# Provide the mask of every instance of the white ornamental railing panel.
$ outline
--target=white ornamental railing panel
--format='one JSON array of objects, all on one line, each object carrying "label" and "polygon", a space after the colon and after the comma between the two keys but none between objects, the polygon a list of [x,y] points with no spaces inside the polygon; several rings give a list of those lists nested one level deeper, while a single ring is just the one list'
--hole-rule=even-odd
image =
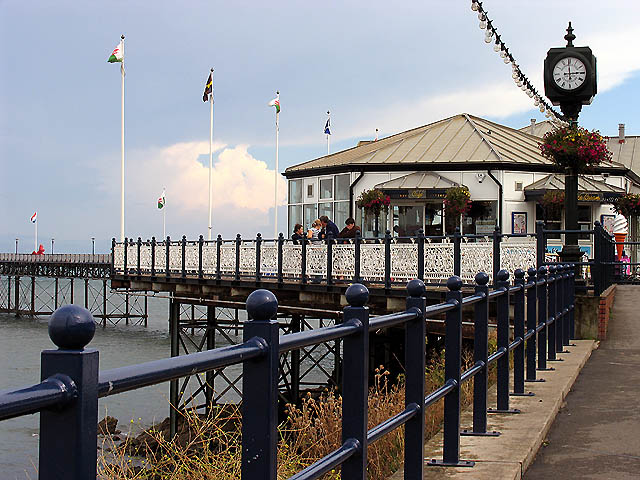
[{"label": "white ornamental railing panel", "polygon": [[477,273],[481,271],[487,273],[492,279],[493,263],[493,242],[480,241],[469,243],[463,242],[460,249],[461,255],[461,277],[464,281],[473,282]]},{"label": "white ornamental railing panel", "polygon": [[133,245],[129,244],[127,247],[127,269],[130,270],[136,268],[137,268],[137,246],[138,245],[134,244]]},{"label": "white ornamental railing panel", "polygon": [[425,243],[424,248],[424,253],[425,257],[424,264],[424,280],[428,282],[437,282],[445,280],[451,276],[454,270],[453,251],[453,243]]},{"label": "white ornamental railing panel", "polygon": [[169,247],[169,270],[172,272],[182,272],[182,245],[178,244],[171,243]]},{"label": "white ornamental railing panel", "polygon": [[277,243],[268,243],[266,242],[261,245],[260,271],[263,276],[277,276],[277,264],[278,252]]},{"label": "white ornamental railing panel", "polygon": [[236,252],[236,248],[235,243],[223,243],[220,248],[220,268],[221,274],[235,274]]},{"label": "white ornamental railing panel", "polygon": [[501,268],[507,270],[510,275],[510,279],[513,279],[514,273],[516,269],[521,269],[526,272],[528,268],[536,267],[536,238],[505,238],[500,245],[500,258]]},{"label": "white ornamental railing panel", "polygon": [[116,244],[113,249],[113,261],[114,269],[121,272],[124,268],[124,244]]},{"label": "white ornamental railing panel", "polygon": [[213,244],[203,244],[203,274],[208,275],[212,275],[216,274],[217,264],[217,245]]},{"label": "white ornamental railing panel", "polygon": [[301,270],[302,260],[302,245],[286,244],[283,247],[283,266],[282,268],[284,276],[296,277],[300,277],[302,269]]},{"label": "white ornamental railing panel", "polygon": [[355,261],[355,245],[351,243],[347,244],[337,244],[332,246],[332,274],[334,278],[342,277],[348,279],[352,279],[354,275]]},{"label": "white ornamental railing panel", "polygon": [[185,247],[185,270],[188,272],[197,272],[199,269],[199,244],[187,243]]},{"label": "white ornamental railing panel", "polygon": [[375,281],[383,281],[385,272],[384,259],[384,252],[385,248],[384,244],[362,244],[360,247],[361,260],[360,258],[360,275],[364,280]]},{"label": "white ornamental railing panel", "polygon": [[150,273],[151,267],[151,261],[152,257],[151,252],[151,246],[147,244],[141,246],[140,255],[140,263],[142,272],[149,271]]},{"label": "white ornamental railing panel", "polygon": [[418,245],[414,243],[408,244],[401,243],[403,244],[392,244],[390,249],[391,257],[391,275],[392,281],[407,281],[418,277]]}]

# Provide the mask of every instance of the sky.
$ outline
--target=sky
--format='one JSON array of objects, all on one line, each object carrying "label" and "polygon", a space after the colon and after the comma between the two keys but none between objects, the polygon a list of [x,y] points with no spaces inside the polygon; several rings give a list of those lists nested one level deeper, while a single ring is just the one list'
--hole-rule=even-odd
[{"label": "sky", "polygon": [[[96,238],[96,252],[107,252],[120,229],[120,68],[106,61],[123,33],[125,37],[126,84],[125,88],[126,236],[162,237],[162,214],[156,200],[166,186],[166,231],[172,238],[206,236],[208,217],[209,106],[201,100],[209,68],[214,68],[215,111],[214,116],[213,235],[254,237],[258,231],[268,238],[273,233],[275,145],[274,109],[266,104],[281,91],[279,170],[326,154],[325,111],[332,111],[331,152],[354,146],[358,140],[373,138],[377,127],[383,137],[464,112],[517,128],[545,118],[511,79],[511,70],[486,42],[468,0],[391,2],[378,0],[331,2],[271,1],[97,2],[0,0],[0,40],[5,47],[0,74],[0,252],[14,252],[16,237],[22,254],[34,249],[33,211],[38,211],[38,239],[49,253],[55,237],[54,253],[91,252],[91,236]],[[534,1],[484,0],[484,7],[523,71],[541,93],[543,60],[549,47],[563,47],[567,21],[572,21],[577,46],[589,45],[598,59],[598,96],[581,112],[580,124],[608,135],[617,135],[619,123],[625,123],[627,135],[640,134],[640,36],[637,32],[639,1],[584,1],[540,0]],[[278,187],[278,228],[286,232],[286,183],[282,176]]]}]

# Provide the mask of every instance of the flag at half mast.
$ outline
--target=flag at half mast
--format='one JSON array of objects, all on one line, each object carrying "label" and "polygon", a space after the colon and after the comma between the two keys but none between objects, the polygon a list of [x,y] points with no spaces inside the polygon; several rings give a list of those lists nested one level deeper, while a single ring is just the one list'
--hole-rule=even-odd
[{"label": "flag at half mast", "polygon": [[161,195],[158,199],[157,201],[157,205],[158,209],[160,209],[164,208],[166,202],[165,195],[165,191],[163,188],[163,191]]},{"label": "flag at half mast", "polygon": [[274,106],[276,109],[276,113],[280,113],[280,103],[279,98],[273,98],[268,104],[268,106]]},{"label": "flag at half mast", "polygon": [[211,95],[211,99],[213,100],[213,90],[212,77],[212,73],[210,73],[206,83],[205,88],[203,95],[203,102],[207,102],[209,99],[209,95]]}]

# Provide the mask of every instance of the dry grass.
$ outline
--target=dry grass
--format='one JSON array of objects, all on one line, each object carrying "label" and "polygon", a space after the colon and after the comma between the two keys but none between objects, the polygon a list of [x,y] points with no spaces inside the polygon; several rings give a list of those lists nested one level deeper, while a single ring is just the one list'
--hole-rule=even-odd
[{"label": "dry grass", "polygon": [[[183,412],[176,439],[170,441],[165,431],[154,429],[146,431],[148,439],[136,445],[129,439],[117,446],[107,436],[99,464],[99,478],[105,480],[224,480],[240,478],[241,457],[240,413],[238,408],[226,405],[205,418],[192,411]],[[339,447],[341,442],[342,398],[334,392],[326,391],[315,398],[308,394],[299,407],[287,405],[288,420],[279,426],[280,438],[278,450],[278,479],[286,479]],[[389,373],[380,365],[375,371],[375,381],[368,398],[368,425],[370,429],[404,409],[404,386],[403,379],[392,385],[388,380]],[[383,480],[401,466],[404,444],[403,427],[381,438],[368,448],[368,479]],[[440,351],[427,363],[425,392],[430,393],[444,383],[444,351]],[[443,400],[428,408],[425,415],[425,435],[428,439],[440,429],[443,418]],[[473,382],[463,384],[461,395],[463,406],[472,402]],[[340,470],[325,474],[324,480],[340,480]],[[463,359],[464,369],[472,363],[472,355],[467,352]],[[490,340],[490,349],[495,352],[495,337]],[[489,381],[494,381],[493,371]]]}]

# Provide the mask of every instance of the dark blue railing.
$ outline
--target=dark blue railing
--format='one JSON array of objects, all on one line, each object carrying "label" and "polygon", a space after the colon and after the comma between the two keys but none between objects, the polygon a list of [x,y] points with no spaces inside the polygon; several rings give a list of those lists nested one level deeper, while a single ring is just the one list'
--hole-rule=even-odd
[{"label": "dark blue railing", "polygon": [[[489,365],[497,363],[497,405],[493,412],[515,412],[509,405],[509,395],[525,395],[524,380],[536,381],[536,350],[538,369],[544,369],[569,342],[574,323],[574,266],[554,265],[528,271],[516,270],[513,286],[505,269],[497,273],[495,289],[490,291],[488,274],[477,273],[474,294],[463,298],[461,278],[449,277],[445,303],[426,306],[424,282],[412,279],[407,285],[408,295],[404,312],[370,318],[367,305],[369,293],[365,285],[353,284],[346,291],[347,306],[341,324],[279,336],[277,318],[277,298],[268,290],[257,290],[249,296],[246,303],[249,320],[244,324],[242,344],[110,370],[98,373],[98,351],[86,348],[95,332],[95,322],[87,310],[71,305],[59,308],[49,319],[49,336],[59,348],[42,352],[42,383],[27,388],[0,393],[0,420],[40,412],[39,479],[63,478],[76,480],[96,477],[98,398],[234,364],[243,363],[242,443],[242,479],[276,480],[278,359],[280,353],[340,338],[343,342],[343,368],[342,397],[343,413],[341,447],[290,478],[298,480],[315,479],[340,465],[344,479],[366,479],[367,446],[404,424],[404,470],[406,479],[423,478],[424,410],[444,398],[444,439],[442,459],[431,461],[430,465],[473,466],[473,461],[460,460],[460,435],[499,435],[487,430],[487,388]],[[369,365],[369,332],[392,326],[405,326],[405,409],[368,431],[367,408]],[[445,313],[445,380],[442,386],[425,396],[425,318]],[[462,310],[474,306],[474,364],[462,373]],[[470,430],[460,430],[461,385],[474,377],[473,406],[473,424]],[[489,356],[488,343],[489,301],[496,301],[497,323],[497,351]],[[513,393],[509,381],[509,354],[514,351]],[[511,298],[514,306],[513,318],[510,313]],[[510,338],[511,319],[515,334]]]}]

